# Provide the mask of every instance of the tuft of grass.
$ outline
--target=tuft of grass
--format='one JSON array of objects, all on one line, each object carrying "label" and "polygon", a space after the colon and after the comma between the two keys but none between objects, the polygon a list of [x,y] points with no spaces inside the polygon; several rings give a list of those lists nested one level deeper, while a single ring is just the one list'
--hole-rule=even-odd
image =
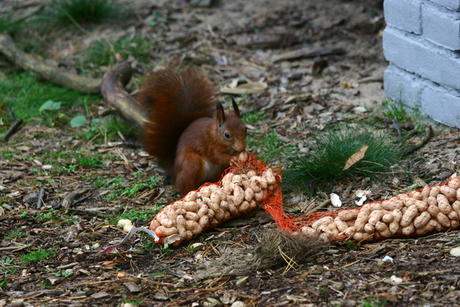
[{"label": "tuft of grass", "polygon": [[6,15],[0,16],[0,33],[5,34],[7,34],[11,35],[20,30],[22,27],[21,28],[22,23],[18,20],[14,20],[12,16],[8,14]]},{"label": "tuft of grass", "polygon": [[51,26],[58,26],[62,27],[71,26],[77,26],[87,24],[97,24],[108,20],[119,19],[122,17],[122,8],[117,1],[107,0],[55,0],[49,4],[47,9],[40,18],[45,23]]},{"label": "tuft of grass", "polygon": [[415,127],[419,131],[423,131],[426,125],[425,122],[425,118],[421,113],[420,109],[414,108],[416,109],[411,109],[407,107],[401,102],[397,102],[390,100],[384,100],[382,103],[386,109],[383,114],[387,118],[391,119],[399,123],[413,122]]},{"label": "tuft of grass", "polygon": [[151,40],[145,37],[137,36],[125,36],[112,43],[104,40],[99,40],[92,43],[87,50],[85,50],[81,64],[83,67],[90,68],[112,65],[117,62],[117,56],[120,56],[124,58],[132,57],[142,63],[148,63],[151,55],[154,44]]},{"label": "tuft of grass", "polygon": [[5,236],[5,240],[11,240],[26,237],[27,235],[27,233],[20,229],[12,229],[14,230],[10,230]]},{"label": "tuft of grass", "polygon": [[[388,141],[388,137],[375,134],[369,131],[357,131],[356,129],[350,128],[350,129],[339,131],[331,131],[325,135],[316,139],[315,145],[310,154],[306,156],[297,158],[291,167],[285,171],[285,184],[290,185],[301,185],[307,182],[316,182],[323,183],[332,182],[348,175],[356,175],[373,176],[390,172],[390,167],[401,159],[403,151],[399,145]],[[346,170],[343,169],[347,160],[354,154],[358,152],[365,145],[369,146],[363,158]]]},{"label": "tuft of grass", "polygon": [[250,151],[255,151],[260,158],[267,162],[273,161],[275,157],[285,156],[289,156],[293,154],[296,150],[294,145],[286,144],[275,131],[269,134],[258,134],[252,135],[248,137],[248,146]]},{"label": "tuft of grass", "polygon": [[27,264],[33,262],[38,262],[54,255],[58,252],[57,251],[53,249],[49,249],[49,250],[39,248],[41,249],[35,250],[37,251],[32,252],[22,255],[20,259],[22,264]]}]

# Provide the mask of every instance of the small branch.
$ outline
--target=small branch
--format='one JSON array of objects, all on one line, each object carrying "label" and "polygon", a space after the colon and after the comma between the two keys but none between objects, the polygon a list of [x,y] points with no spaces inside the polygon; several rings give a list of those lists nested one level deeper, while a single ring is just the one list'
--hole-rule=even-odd
[{"label": "small branch", "polygon": [[25,53],[19,48],[15,44],[11,37],[5,34],[0,34],[0,53],[4,54],[11,62],[25,70],[34,72],[43,78],[61,86],[85,93],[99,93],[101,80],[80,76],[63,70],[51,64],[40,61]]},{"label": "small branch", "polygon": [[116,66],[113,70],[109,71],[104,75],[101,86],[101,92],[106,101],[107,102],[114,107],[127,119],[142,127],[148,122],[147,114],[140,104],[129,95],[124,88],[131,78],[132,72],[131,66],[129,62],[123,62]]},{"label": "small branch", "polygon": [[411,154],[421,148],[427,144],[433,135],[432,127],[431,126],[427,126],[425,130],[425,135],[424,137],[419,143],[415,144],[407,149],[404,153],[404,156]]},{"label": "small branch", "polygon": [[6,142],[8,142],[11,137],[17,132],[18,132],[20,127],[23,122],[23,120],[21,119],[16,119],[15,121],[8,129],[5,133],[3,137],[3,141]]}]

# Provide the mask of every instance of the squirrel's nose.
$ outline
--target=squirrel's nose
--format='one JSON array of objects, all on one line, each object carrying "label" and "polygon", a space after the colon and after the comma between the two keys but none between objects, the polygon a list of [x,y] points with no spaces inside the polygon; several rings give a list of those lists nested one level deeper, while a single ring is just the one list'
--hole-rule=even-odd
[{"label": "squirrel's nose", "polygon": [[246,147],[246,143],[244,142],[238,142],[234,144],[233,149],[238,152],[240,152],[244,151]]}]

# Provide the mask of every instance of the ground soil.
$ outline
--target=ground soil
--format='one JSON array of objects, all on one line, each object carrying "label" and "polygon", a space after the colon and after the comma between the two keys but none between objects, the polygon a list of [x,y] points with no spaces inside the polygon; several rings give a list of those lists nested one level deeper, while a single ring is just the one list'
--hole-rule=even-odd
[{"label": "ground soil", "polygon": [[[70,128],[52,128],[40,125],[26,125],[7,144],[1,143],[0,150],[14,152],[11,159],[0,161],[0,193],[7,202],[0,210],[0,260],[13,258],[13,264],[1,263],[0,268],[15,273],[3,276],[9,280],[0,291],[0,305],[95,306],[131,303],[143,306],[214,306],[218,305],[235,306],[324,306],[329,305],[352,306],[454,306],[460,303],[460,271],[457,258],[450,255],[449,250],[460,243],[459,230],[417,238],[396,238],[369,244],[343,243],[310,248],[316,252],[290,265],[273,251],[273,257],[263,256],[262,250],[267,241],[266,231],[275,229],[274,221],[261,210],[222,225],[199,236],[185,246],[172,249],[147,244],[145,239],[138,238],[114,252],[101,255],[100,250],[125,234],[109,218],[133,208],[141,210],[174,201],[177,195],[164,179],[154,160],[146,156],[139,146],[130,142],[99,144],[84,141]],[[311,137],[338,123],[366,124],[397,138],[399,130],[411,131],[413,125],[399,125],[381,115],[383,94],[382,77],[386,64],[382,55],[381,42],[384,20],[379,1],[254,0],[250,1],[218,1],[214,7],[198,7],[175,1],[131,1],[136,14],[129,27],[106,26],[54,40],[46,51],[52,61],[64,62],[73,49],[83,48],[102,33],[116,36],[127,31],[141,31],[160,43],[152,56],[152,62],[159,65],[179,61],[201,66],[219,86],[229,85],[234,80],[267,82],[268,88],[262,93],[240,97],[243,112],[257,110],[267,114],[267,118],[251,125],[249,132],[265,134],[275,131],[288,143],[306,154],[311,148]],[[354,207],[354,190],[371,190],[370,199],[377,200],[400,193],[407,187],[441,183],[460,169],[459,131],[431,123],[435,132],[427,144],[400,162],[391,176],[380,176],[377,181],[366,178],[345,179],[314,196],[291,192],[284,196],[288,212],[302,214],[309,203],[322,203],[331,191],[339,194],[347,207]],[[42,166],[42,162],[29,156],[75,149],[112,155],[113,159],[97,169],[79,169],[64,176],[53,173],[37,175],[32,169]],[[103,200],[108,191],[95,188],[87,174],[122,177],[134,181],[133,172],[139,171],[161,178],[157,188],[114,200]],[[322,56],[294,58],[276,61],[283,54],[301,48],[336,51]],[[22,263],[19,257],[38,248],[56,251],[53,256],[38,262]],[[152,28],[147,22],[153,14],[169,21]],[[71,199],[71,221],[62,206],[62,199]],[[21,230],[26,236],[6,239],[5,235],[13,230]],[[42,187],[45,192],[44,202],[38,205],[33,201]],[[54,207],[56,218],[36,218]],[[286,160],[276,157],[269,162],[276,166],[283,166]],[[416,144],[424,133],[414,131]],[[148,225],[148,218],[136,225]],[[336,210],[326,205],[322,210]]]}]

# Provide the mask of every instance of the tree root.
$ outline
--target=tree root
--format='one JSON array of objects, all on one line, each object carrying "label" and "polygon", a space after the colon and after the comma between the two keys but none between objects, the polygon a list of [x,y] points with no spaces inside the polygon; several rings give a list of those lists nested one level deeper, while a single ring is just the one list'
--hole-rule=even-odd
[{"label": "tree root", "polygon": [[81,92],[86,93],[99,93],[101,81],[91,78],[80,76],[63,70],[51,64],[40,61],[25,53],[19,48],[16,45],[9,35],[4,34],[0,34],[0,53],[4,54],[8,60],[25,70],[34,72],[43,78],[61,86]]}]

